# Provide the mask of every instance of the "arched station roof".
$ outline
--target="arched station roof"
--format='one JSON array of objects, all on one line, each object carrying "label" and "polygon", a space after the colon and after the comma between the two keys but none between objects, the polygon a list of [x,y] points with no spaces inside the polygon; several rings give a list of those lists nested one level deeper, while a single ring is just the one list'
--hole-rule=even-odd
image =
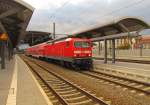
[{"label": "arched station roof", "polygon": [[24,38],[25,34],[25,31],[32,15],[34,10],[34,8],[28,4],[24,2],[21,0],[0,0],[0,33],[7,33],[9,37],[9,41],[13,44],[13,47],[16,46],[17,43]]},{"label": "arched station roof", "polygon": [[148,24],[141,19],[136,18],[132,17],[122,17],[124,18],[120,18],[115,21],[110,22],[106,24],[96,27],[95,27],[91,29],[90,29],[77,33],[74,34],[78,37],[87,37],[91,38],[102,37],[110,35],[112,35],[124,33],[136,31],[138,31],[149,28],[150,27],[149,24]]}]

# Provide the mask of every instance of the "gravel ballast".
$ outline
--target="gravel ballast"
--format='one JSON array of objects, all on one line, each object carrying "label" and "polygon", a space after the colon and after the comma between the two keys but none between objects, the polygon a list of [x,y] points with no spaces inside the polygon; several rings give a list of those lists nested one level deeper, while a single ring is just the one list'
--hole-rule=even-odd
[{"label": "gravel ballast", "polygon": [[138,93],[132,90],[132,91],[123,87],[108,83],[108,82],[97,80],[82,74],[65,68],[61,67],[58,65],[53,64],[41,61],[34,59],[35,61],[41,65],[46,68],[49,68],[49,70],[53,70],[56,73],[62,76],[66,79],[67,79],[72,82],[79,85],[80,86],[86,90],[90,91],[91,93],[96,94],[97,97],[103,97],[104,100],[110,102],[111,100],[111,105],[150,105],[150,98],[149,96]]}]

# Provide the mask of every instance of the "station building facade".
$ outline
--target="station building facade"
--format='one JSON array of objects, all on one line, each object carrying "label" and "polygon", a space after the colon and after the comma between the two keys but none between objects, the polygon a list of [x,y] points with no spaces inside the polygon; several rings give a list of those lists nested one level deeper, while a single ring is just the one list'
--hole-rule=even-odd
[{"label": "station building facade", "polygon": [[[141,47],[145,49],[150,49],[150,35],[144,35],[139,37],[133,38],[127,38],[129,37],[125,38],[117,39],[115,41],[116,45],[115,48],[118,49],[136,49]],[[102,49],[104,45],[104,42],[102,41],[98,42],[96,42],[94,43],[95,47],[95,48],[99,46],[100,46],[100,49]],[[112,48],[112,44],[111,40],[109,40],[107,41],[108,45],[108,49],[111,49]]]}]

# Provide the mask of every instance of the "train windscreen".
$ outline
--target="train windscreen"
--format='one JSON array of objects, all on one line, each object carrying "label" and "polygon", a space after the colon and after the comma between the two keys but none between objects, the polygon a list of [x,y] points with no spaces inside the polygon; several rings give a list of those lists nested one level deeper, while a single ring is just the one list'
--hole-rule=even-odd
[{"label": "train windscreen", "polygon": [[90,47],[90,43],[85,41],[76,41],[75,43],[74,41],[74,46],[77,48],[86,48]]}]

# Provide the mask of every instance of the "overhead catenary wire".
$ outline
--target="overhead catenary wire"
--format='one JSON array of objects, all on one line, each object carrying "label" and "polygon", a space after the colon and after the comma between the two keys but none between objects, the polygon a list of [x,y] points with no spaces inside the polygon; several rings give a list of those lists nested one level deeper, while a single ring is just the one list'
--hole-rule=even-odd
[{"label": "overhead catenary wire", "polygon": [[[101,16],[101,18],[106,17],[110,15],[118,12],[123,10],[124,9],[132,8],[132,7],[137,5],[147,0],[139,0],[137,1],[124,6],[112,11]],[[70,3],[69,2],[69,1],[65,3],[64,2],[64,6],[63,4],[60,8],[58,8],[54,14],[56,14],[56,12],[60,12],[63,7],[67,5],[66,4]],[[86,13],[84,12],[83,12],[82,15]],[[53,16],[55,15],[51,16],[51,17],[55,17]],[[70,22],[74,22],[72,21],[74,20],[70,21]],[[82,23],[81,20],[80,22]],[[82,22],[85,23],[87,22]],[[85,25],[87,25],[86,23]],[[68,19],[68,21],[69,21],[69,20]]]},{"label": "overhead catenary wire", "polygon": [[70,2],[70,0],[66,1],[66,2],[61,5],[63,6],[61,6],[54,11],[50,16],[50,20],[51,19],[55,16],[55,14],[58,12]]},{"label": "overhead catenary wire", "polygon": [[103,15],[103,17],[110,15],[114,13],[116,13],[124,9],[127,9],[137,5],[147,0],[140,0],[135,2],[122,7],[115,10]]},{"label": "overhead catenary wire", "polygon": [[[141,4],[143,2],[147,0],[139,0],[133,3],[130,3],[131,4],[125,5],[126,6],[121,7],[108,13],[104,14],[102,16],[100,16],[100,18],[103,18],[119,12],[125,9],[132,8],[133,6],[137,6],[138,4]],[[87,25],[86,22],[82,22],[83,23],[86,25]],[[83,15],[83,14],[82,14]],[[80,21],[81,22],[81,21]]]},{"label": "overhead catenary wire", "polygon": [[[102,15],[102,16],[99,17],[102,18],[110,16],[109,15],[117,13],[125,9],[132,8],[134,7],[132,6],[137,6],[137,5],[142,3],[143,2],[147,0],[139,0],[137,1],[136,1],[132,3],[131,3],[119,8],[107,13]],[[71,0],[67,1],[62,5],[62,6],[55,10],[57,11],[53,12],[53,13],[50,17],[50,19],[55,18],[55,14],[56,14],[62,10],[62,8],[64,8],[70,1]],[[89,25],[88,23],[90,23],[85,21],[80,21],[80,24]],[[76,20],[72,20],[68,19],[69,23],[75,23],[76,22],[77,24]],[[94,22],[91,22],[90,26],[91,25],[95,25]],[[83,17],[86,11],[84,12],[82,12],[82,15]],[[85,10],[87,10],[86,8]]]}]

